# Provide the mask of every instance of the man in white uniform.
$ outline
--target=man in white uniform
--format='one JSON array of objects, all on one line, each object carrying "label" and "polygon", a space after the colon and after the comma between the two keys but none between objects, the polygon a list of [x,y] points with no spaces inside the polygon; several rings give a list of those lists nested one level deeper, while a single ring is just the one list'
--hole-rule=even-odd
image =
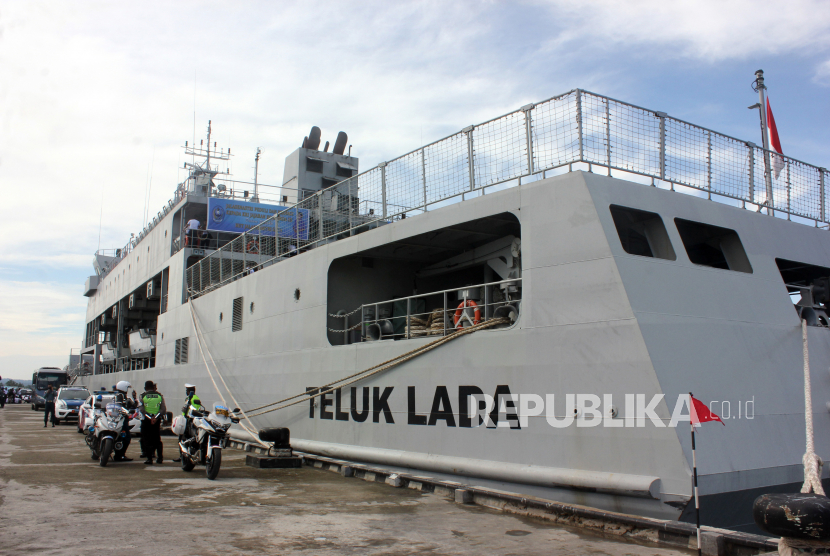
[{"label": "man in white uniform", "polygon": [[187,237],[186,245],[193,247],[198,247],[197,242],[198,244],[198,233],[196,232],[199,228],[200,222],[195,218],[188,221],[186,225],[186,239]]}]

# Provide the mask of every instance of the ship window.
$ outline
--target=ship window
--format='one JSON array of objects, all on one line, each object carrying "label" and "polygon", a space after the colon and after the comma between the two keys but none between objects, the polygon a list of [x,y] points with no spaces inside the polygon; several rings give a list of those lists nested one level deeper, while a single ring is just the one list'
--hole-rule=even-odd
[{"label": "ship window", "polygon": [[176,339],[175,345],[174,364],[178,365],[181,364],[187,364],[188,360],[188,355],[189,337],[184,337],[186,338]]},{"label": "ship window", "polygon": [[337,176],[346,177],[352,177],[356,171],[355,167],[351,165],[346,163],[339,162],[335,165],[337,166],[336,173]]},{"label": "ship window", "polygon": [[309,172],[322,173],[323,171],[323,160],[318,159],[310,157],[307,158],[306,170]]},{"label": "ship window", "polygon": [[737,232],[727,228],[676,218],[675,223],[691,262],[700,265],[749,273],[753,272],[752,268]]},{"label": "ship window", "polygon": [[635,255],[670,260],[676,260],[676,256],[664,224],[660,216],[655,213],[611,204],[610,211],[623,248],[627,253]]},{"label": "ship window", "polygon": [[807,321],[808,325],[816,326],[820,325],[827,326],[830,308],[830,268],[777,258],[775,260],[788,292],[799,316]]},{"label": "ship window", "polygon": [[237,331],[242,330],[242,321],[243,313],[242,309],[243,305],[243,297],[238,297],[233,300],[232,325],[232,331]]}]

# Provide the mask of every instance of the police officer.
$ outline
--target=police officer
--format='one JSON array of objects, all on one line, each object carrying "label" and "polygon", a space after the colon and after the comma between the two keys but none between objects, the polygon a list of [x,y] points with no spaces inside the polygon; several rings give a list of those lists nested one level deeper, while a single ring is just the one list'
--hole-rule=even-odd
[{"label": "police officer", "polygon": [[[191,438],[191,426],[190,409],[192,408],[198,411],[202,409],[201,401],[196,393],[196,386],[186,382],[185,386],[186,396],[185,403],[182,409],[182,414],[186,419],[187,422],[184,434],[179,436],[179,442]],[[181,461],[180,457],[173,460],[175,462],[179,462]]]},{"label": "police officer", "polygon": [[[115,395],[115,402],[121,404],[125,409],[130,410],[136,409],[137,405],[132,399],[130,399],[127,393],[131,386],[130,382],[124,381],[119,381],[113,388]],[[127,449],[131,442],[131,434],[130,430],[129,417],[125,417],[124,424],[122,430],[125,434],[121,449],[116,451],[113,457],[113,461],[120,462],[126,462],[133,460],[125,456]]]},{"label": "police officer", "polygon": [[161,427],[162,419],[167,410],[165,401],[162,395],[157,392],[157,388],[153,381],[147,380],[145,384],[145,392],[140,396],[143,416],[141,424],[141,439],[142,453],[146,455],[147,459],[144,463],[148,465],[153,465],[153,457],[157,452],[157,463],[161,464],[163,460],[161,435]]},{"label": "police officer", "polygon": [[51,418],[52,426],[55,427],[55,402],[57,394],[50,383],[44,396],[45,401],[44,420],[44,428],[47,428],[49,419],[51,413]]}]

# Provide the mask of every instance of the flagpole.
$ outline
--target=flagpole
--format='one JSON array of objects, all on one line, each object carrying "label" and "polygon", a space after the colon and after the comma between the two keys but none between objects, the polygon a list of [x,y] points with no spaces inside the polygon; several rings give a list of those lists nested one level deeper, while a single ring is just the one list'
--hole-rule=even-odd
[{"label": "flagpole", "polygon": [[773,205],[773,195],[770,158],[769,149],[770,151],[768,125],[766,114],[767,107],[765,95],[764,73],[762,69],[755,72],[756,79],[753,85],[756,89],[759,95],[762,136],[762,142],[764,153],[765,177],[768,213],[774,216]]},{"label": "flagpole", "polygon": [[694,419],[691,418],[691,414],[694,410],[693,405],[693,396],[690,391],[690,414],[691,436],[693,460],[693,487],[696,515],[696,531],[698,556],[701,556],[701,544],[700,521],[700,513],[698,491],[698,480],[696,462],[696,449],[695,434]]}]

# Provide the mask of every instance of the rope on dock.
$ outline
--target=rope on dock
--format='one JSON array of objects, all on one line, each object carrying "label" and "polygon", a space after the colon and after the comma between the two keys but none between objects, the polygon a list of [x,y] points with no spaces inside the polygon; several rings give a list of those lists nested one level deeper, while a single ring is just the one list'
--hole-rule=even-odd
[{"label": "rope on dock", "polygon": [[813,493],[825,495],[820,477],[823,460],[815,453],[812,411],[811,387],[807,327],[807,320],[802,320],[803,355],[804,369],[805,418],[806,430],[806,449],[803,457],[804,475],[804,482],[801,491],[803,493]]},{"label": "rope on dock", "polygon": [[[200,353],[205,364],[210,378],[224,405],[228,405],[217,384],[213,376],[202,346],[202,338],[203,336],[200,324],[195,313],[193,299],[190,303],[191,316],[196,334],[197,343]],[[217,374],[236,407],[241,407],[236,400],[221,374],[211,354],[209,349],[205,346],[210,363],[214,365]],[[258,432],[247,427],[241,420],[239,425],[246,431],[253,436],[254,440],[262,446],[270,449],[269,445],[262,442],[259,438]],[[240,409],[243,417],[255,430],[255,426],[248,416]]]}]

